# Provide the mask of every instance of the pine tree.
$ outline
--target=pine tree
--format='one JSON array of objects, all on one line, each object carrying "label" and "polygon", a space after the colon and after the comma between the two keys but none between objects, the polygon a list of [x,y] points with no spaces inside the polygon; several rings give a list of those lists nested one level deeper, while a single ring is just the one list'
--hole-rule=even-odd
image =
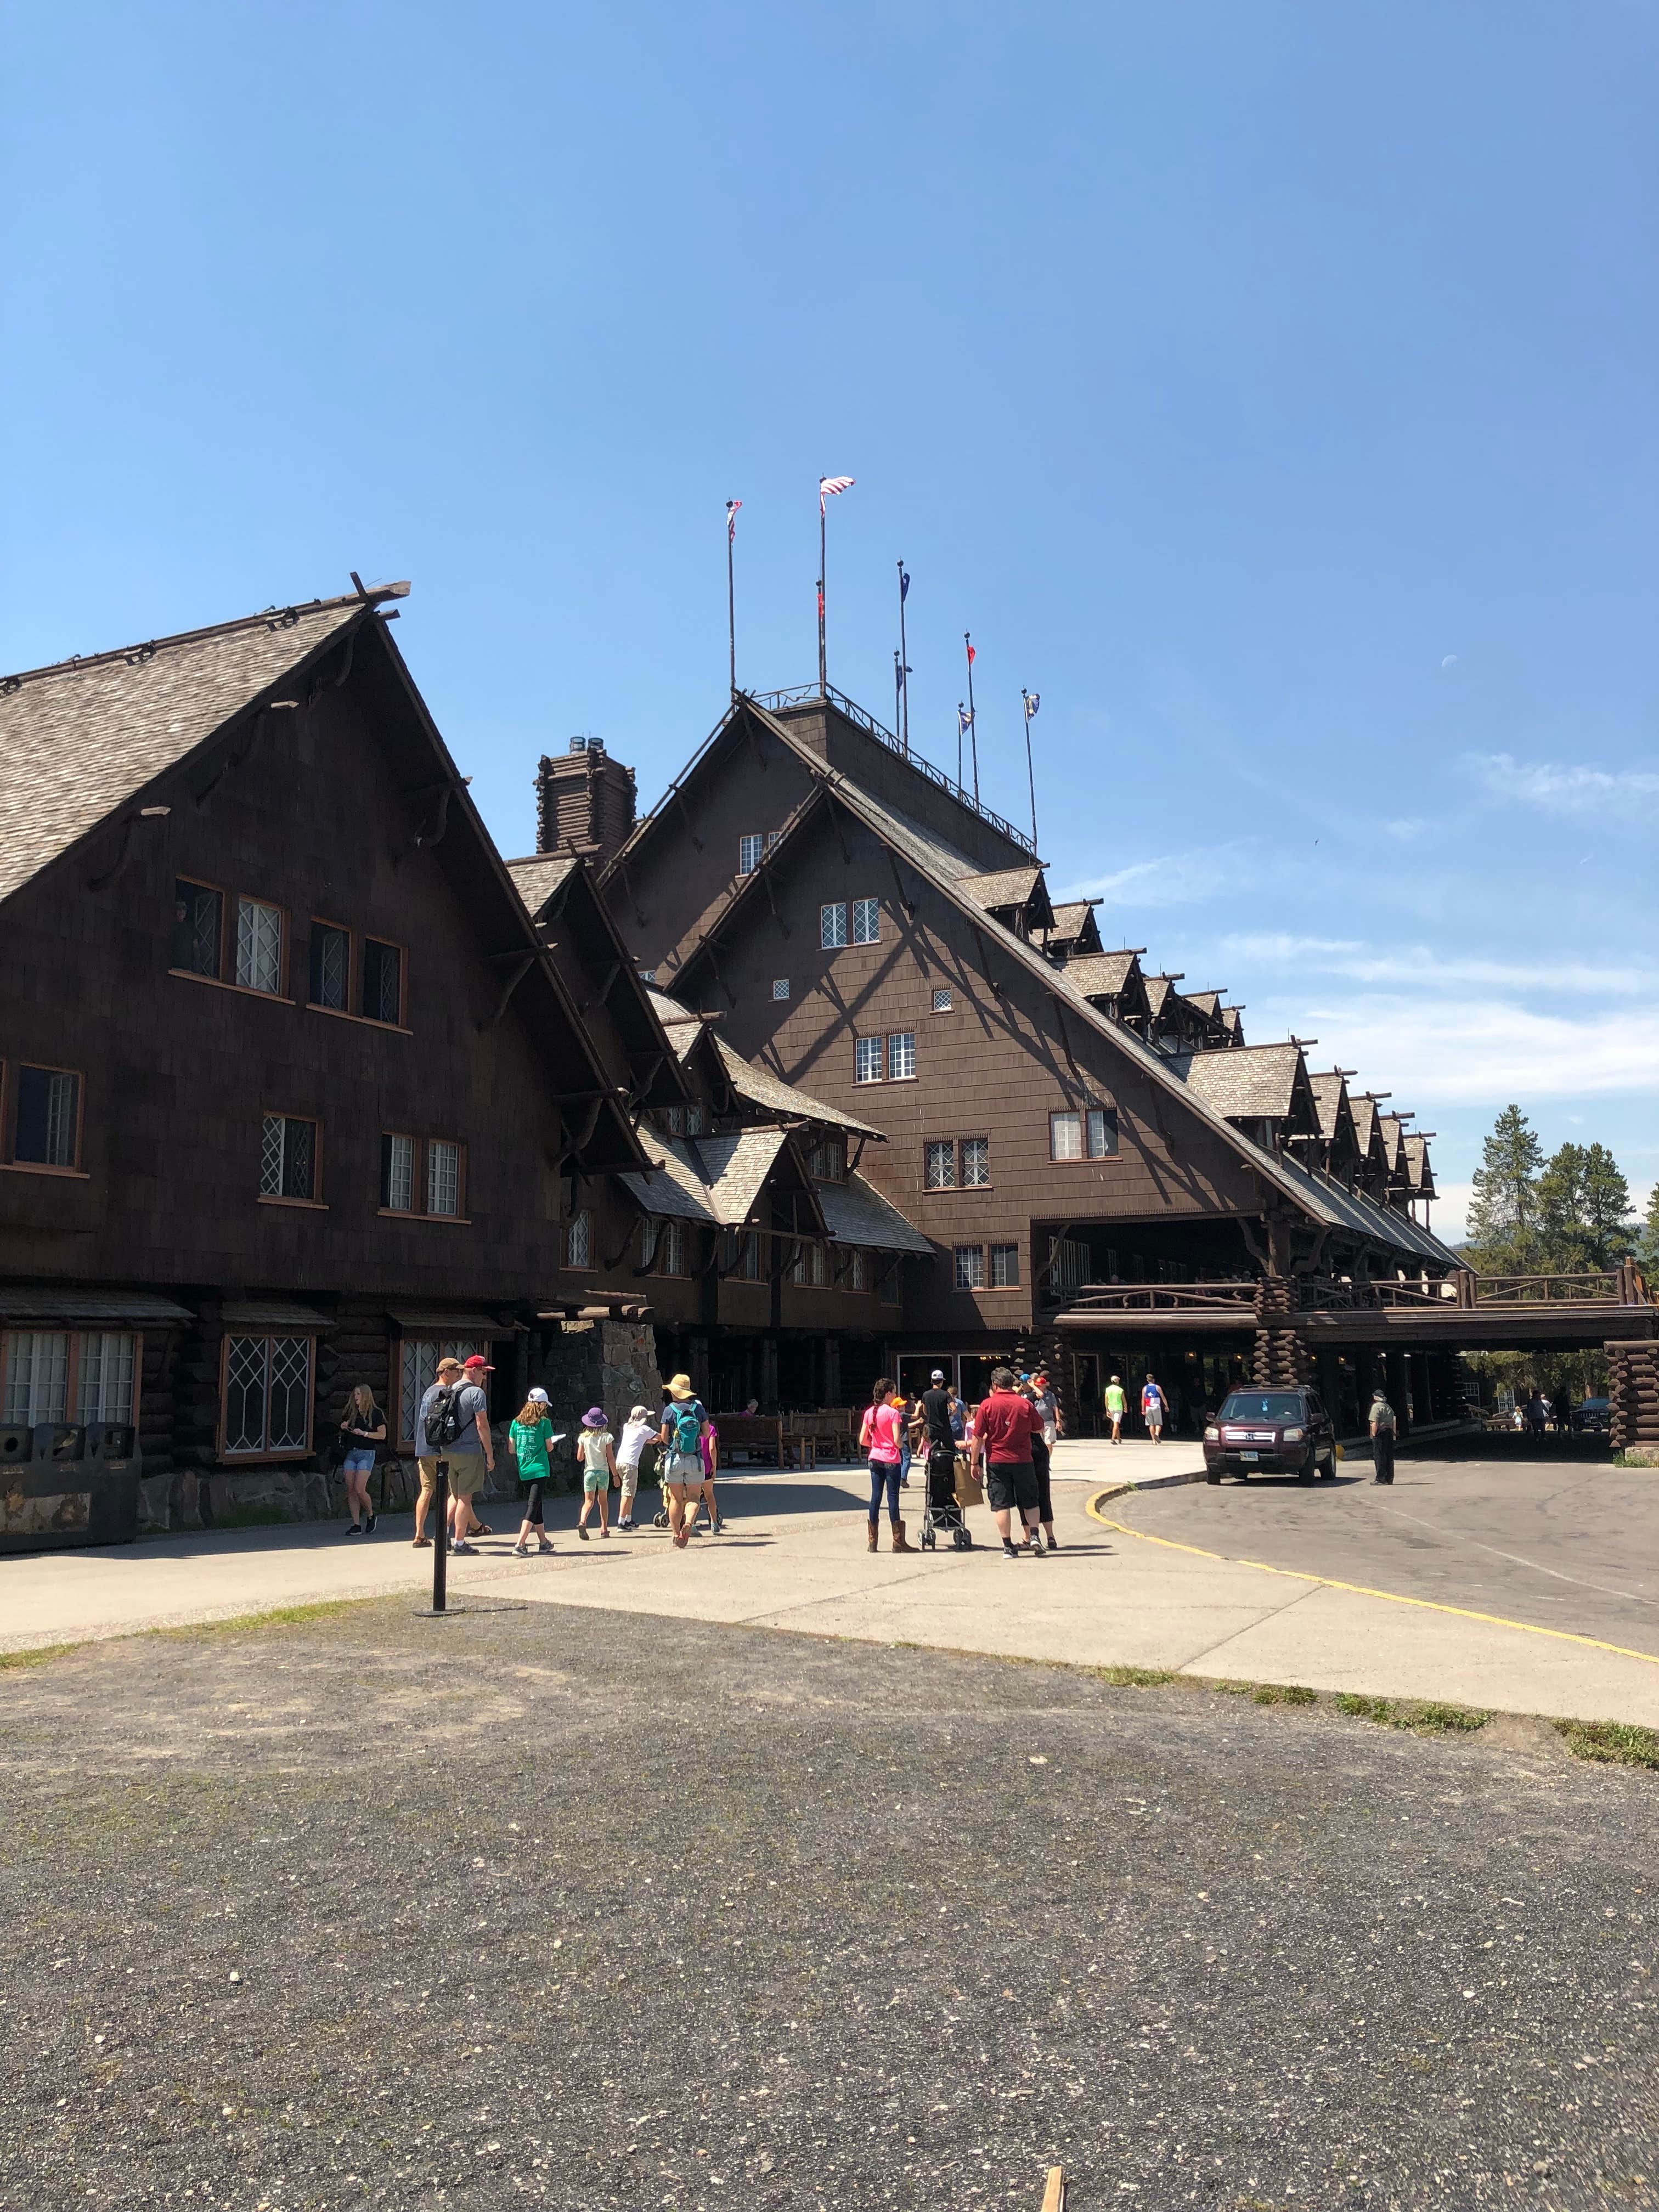
[{"label": "pine tree", "polygon": [[1656,1183],[1650,1196],[1638,1243],[1638,1252],[1650,1285],[1659,1282],[1659,1183]]},{"label": "pine tree", "polygon": [[1628,1183],[1610,1152],[1600,1143],[1590,1145],[1585,1154],[1583,1177],[1583,1216],[1593,1267],[1609,1269],[1632,1249],[1635,1225],[1631,1217],[1631,1201]]},{"label": "pine tree", "polygon": [[1538,1219],[1545,1265],[1555,1271],[1611,1268],[1631,1248],[1634,1224],[1631,1222],[1628,1184],[1609,1150],[1599,1143],[1585,1147],[1569,1142],[1561,1146],[1546,1164],[1537,1184]]},{"label": "pine tree", "polygon": [[1479,1270],[1489,1273],[1535,1272],[1542,1252],[1539,1224],[1538,1183],[1544,1157],[1537,1136],[1517,1103],[1506,1106],[1484,1144],[1482,1164],[1474,1176],[1468,1238]]}]

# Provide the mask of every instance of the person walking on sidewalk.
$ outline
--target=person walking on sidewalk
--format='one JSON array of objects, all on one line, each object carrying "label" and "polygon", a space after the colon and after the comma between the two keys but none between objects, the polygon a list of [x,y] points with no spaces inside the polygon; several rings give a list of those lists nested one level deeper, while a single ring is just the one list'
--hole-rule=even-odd
[{"label": "person walking on sidewalk", "polygon": [[619,1531],[631,1532],[635,1528],[634,1511],[644,1448],[658,1433],[658,1424],[652,1421],[647,1407],[637,1405],[631,1409],[617,1448],[617,1462],[622,1486],[617,1525]]},{"label": "person walking on sidewalk", "polygon": [[860,1433],[860,1449],[867,1454],[871,1484],[866,1546],[872,1553],[878,1549],[879,1512],[884,1492],[891,1529],[891,1548],[896,1553],[910,1551],[903,1521],[900,1518],[899,1484],[907,1420],[903,1401],[895,1401],[894,1386],[890,1377],[878,1379]]},{"label": "person walking on sidewalk", "polygon": [[[435,1490],[440,1456],[448,1462],[451,1498],[449,1521],[454,1534],[450,1549],[470,1555],[473,1548],[465,1540],[470,1528],[477,1524],[470,1502],[482,1479],[481,1465],[494,1473],[494,1459],[482,1376],[494,1370],[477,1354],[464,1364],[451,1356],[439,1360],[434,1381],[423,1395],[417,1415],[416,1441],[421,1492],[415,1510],[414,1547],[428,1547],[424,1525]],[[442,1446],[430,1438],[427,1424],[441,1393],[447,1404],[453,1394],[454,1415],[459,1425],[459,1434]]]},{"label": "person walking on sidewalk", "polygon": [[608,1492],[612,1481],[617,1480],[613,1438],[607,1428],[603,1408],[595,1405],[584,1414],[577,1447],[583,1474],[584,1497],[576,1531],[580,1540],[588,1541],[587,1522],[594,1504],[598,1503],[601,1539],[609,1540]]},{"label": "person walking on sidewalk", "polygon": [[550,1447],[554,1440],[547,1392],[538,1386],[531,1389],[526,1403],[509,1428],[509,1442],[518,1468],[521,1498],[524,1502],[523,1517],[514,1552],[519,1558],[529,1556],[529,1540],[533,1528],[541,1553],[552,1553],[554,1547],[545,1534],[543,1502],[544,1486],[550,1482]]},{"label": "person walking on sidewalk", "polygon": [[[1054,1532],[1051,1482],[1051,1448],[1041,1429],[1034,1432],[1030,1439],[1033,1465],[1037,1487],[1039,1519],[1048,1552],[1056,1552],[1059,1547]],[[1034,1531],[1032,1539],[1034,1546],[1037,1540]]]},{"label": "person walking on sidewalk", "polygon": [[1396,1420],[1393,1408],[1382,1386],[1375,1389],[1369,1417],[1369,1428],[1372,1443],[1375,1484],[1392,1486],[1395,1477],[1395,1454]]},{"label": "person walking on sidewalk", "polygon": [[1110,1443],[1115,1445],[1121,1442],[1121,1431],[1127,1408],[1127,1401],[1120,1376],[1113,1375],[1104,1395],[1105,1409],[1111,1426]]},{"label": "person walking on sidewalk", "polygon": [[693,1498],[685,1525],[689,1534],[699,1534],[698,1517],[701,1504],[707,1504],[711,1535],[724,1533],[726,1524],[718,1512],[715,1493],[715,1477],[718,1472],[719,1431],[712,1418],[706,1421],[697,1446],[702,1471],[700,1494]]},{"label": "person walking on sidewalk", "polygon": [[1036,1411],[1030,1398],[1017,1391],[1013,1370],[1001,1366],[993,1372],[991,1392],[978,1410],[972,1447],[974,1467],[984,1466],[986,1493],[1002,1541],[1003,1558],[1011,1560],[1020,1555],[1012,1534],[1012,1516],[1018,1512],[1027,1529],[1027,1547],[1031,1556],[1041,1556],[1040,1502],[1030,1440],[1041,1433]]},{"label": "person walking on sidewalk", "polygon": [[1032,1376],[1030,1387],[1033,1401],[1038,1413],[1042,1437],[1048,1450],[1051,1454],[1058,1439],[1064,1432],[1057,1397],[1049,1377],[1045,1371],[1039,1370]]},{"label": "person walking on sidewalk", "polygon": [[684,1549],[689,1540],[688,1509],[694,1511],[705,1478],[699,1445],[709,1419],[686,1374],[673,1376],[665,1388],[670,1403],[665,1407],[659,1434],[659,1473],[666,1493],[669,1523],[676,1547]]},{"label": "person walking on sidewalk", "polygon": [[1166,1413],[1166,1405],[1164,1395],[1153,1375],[1148,1372],[1141,1395],[1141,1413],[1154,1444],[1159,1444]]},{"label": "person walking on sidewalk", "polygon": [[361,1383],[352,1389],[340,1427],[344,1455],[342,1464],[351,1518],[348,1534],[361,1533],[374,1534],[377,1518],[369,1498],[368,1486],[376,1459],[376,1445],[386,1442],[386,1418],[375,1403],[371,1388]]}]

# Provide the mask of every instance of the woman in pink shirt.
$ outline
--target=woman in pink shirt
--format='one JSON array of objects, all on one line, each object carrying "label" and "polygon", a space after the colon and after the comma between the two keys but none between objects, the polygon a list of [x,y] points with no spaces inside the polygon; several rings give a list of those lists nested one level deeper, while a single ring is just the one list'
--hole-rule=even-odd
[{"label": "woman in pink shirt", "polygon": [[867,1453],[872,1488],[868,1519],[868,1550],[878,1551],[879,1515],[884,1490],[886,1494],[894,1552],[909,1552],[903,1522],[899,1516],[899,1480],[907,1416],[903,1401],[894,1403],[894,1385],[890,1377],[877,1380],[860,1431],[860,1449]]}]

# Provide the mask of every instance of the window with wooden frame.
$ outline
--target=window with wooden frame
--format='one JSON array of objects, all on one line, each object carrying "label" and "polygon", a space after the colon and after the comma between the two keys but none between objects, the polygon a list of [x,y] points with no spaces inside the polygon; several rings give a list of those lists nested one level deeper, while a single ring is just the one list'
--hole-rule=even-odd
[{"label": "window with wooden frame", "polygon": [[883,1079],[884,1055],[884,1039],[879,1036],[855,1038],[855,1082],[859,1084],[878,1082]]},{"label": "window with wooden frame", "polygon": [[263,1115],[259,1197],[266,1202],[320,1203],[321,1124],[313,1118],[268,1111]]},{"label": "window with wooden frame", "polygon": [[379,1206],[381,1213],[466,1223],[466,1147],[458,1140],[419,1137],[409,1133],[382,1132]]},{"label": "window with wooden frame", "polygon": [[809,1172],[815,1179],[839,1182],[845,1182],[847,1175],[847,1158],[844,1141],[837,1136],[823,1136],[816,1140],[809,1149],[807,1163]]},{"label": "window with wooden frame", "polygon": [[310,923],[307,1003],[311,1009],[341,1015],[382,1027],[404,1028],[405,955],[402,945],[354,931],[348,925],[313,917]]},{"label": "window with wooden frame", "polygon": [[723,1231],[722,1272],[726,1277],[752,1282],[762,1279],[761,1239],[757,1232],[742,1229],[727,1229]]},{"label": "window with wooden frame", "polygon": [[1105,1158],[1115,1156],[1118,1149],[1117,1116],[1114,1109],[1093,1108],[1054,1111],[1049,1115],[1050,1156],[1055,1162]]},{"label": "window with wooden frame", "polygon": [[81,1174],[84,1081],[79,1071],[15,1061],[0,1063],[0,1164],[35,1173]]},{"label": "window with wooden frame", "polygon": [[220,1453],[225,1458],[303,1458],[312,1449],[313,1378],[315,1339],[307,1334],[232,1334],[223,1339],[222,1355]]},{"label": "window with wooden frame", "polygon": [[931,996],[931,1010],[934,1014],[949,1013],[953,1011],[953,992],[950,987],[937,987],[933,989]]},{"label": "window with wooden frame", "polygon": [[142,1370],[142,1339],[133,1332],[106,1330],[14,1330],[0,1337],[0,1422],[13,1427],[74,1422],[129,1425],[133,1422],[138,1377]]},{"label": "window with wooden frame", "polygon": [[851,1292],[865,1293],[868,1288],[869,1266],[868,1255],[863,1248],[854,1247],[848,1255],[848,1261],[842,1285]]},{"label": "window with wooden frame", "polygon": [[568,1267],[587,1267],[592,1264],[593,1236],[593,1218],[591,1210],[582,1209],[571,1213],[565,1225],[565,1265]]},{"label": "window with wooden frame", "polygon": [[916,1054],[915,1032],[890,1033],[887,1038],[887,1080],[893,1081],[913,1079],[916,1074]]},{"label": "window with wooden frame", "polygon": [[998,1243],[989,1247],[989,1286],[994,1289],[1018,1288],[1019,1285],[1019,1248],[1018,1243]]},{"label": "window with wooden frame", "polygon": [[986,1287],[985,1247],[980,1244],[958,1245],[954,1248],[954,1287],[959,1291],[975,1291]]},{"label": "window with wooden frame", "polygon": [[873,945],[879,941],[879,902],[874,898],[854,900],[852,903],[852,941],[854,945]]},{"label": "window with wooden frame", "polygon": [[278,902],[180,876],[175,879],[175,901],[169,963],[171,972],[231,986],[265,997],[283,997],[288,987],[289,917]]},{"label": "window with wooden frame", "polygon": [[663,1232],[658,1252],[656,1272],[665,1276],[684,1277],[689,1275],[689,1240],[686,1223],[678,1218],[671,1218],[663,1222]]},{"label": "window with wooden frame", "polygon": [[787,1002],[790,998],[790,980],[787,977],[778,977],[772,980],[771,994],[774,1002]]},{"label": "window with wooden frame", "polygon": [[990,1179],[988,1137],[929,1140],[925,1144],[924,1188],[929,1190],[989,1188]]},{"label": "window with wooden frame", "polygon": [[738,874],[744,875],[753,872],[759,866],[764,852],[766,841],[763,833],[751,833],[740,836]]},{"label": "window with wooden frame", "polygon": [[397,1418],[397,1448],[404,1454],[414,1454],[416,1446],[416,1426],[422,1399],[435,1380],[439,1360],[452,1357],[462,1362],[473,1356],[489,1357],[489,1342],[475,1338],[466,1340],[405,1337],[398,1340],[396,1369],[398,1377]]},{"label": "window with wooden frame", "polygon": [[685,1108],[684,1126],[685,1135],[691,1138],[699,1137],[704,1133],[705,1118],[703,1107],[700,1103],[693,1103]]},{"label": "window with wooden frame", "polygon": [[804,1240],[796,1243],[786,1278],[794,1286],[823,1287],[831,1280],[832,1270],[827,1249],[821,1243]]},{"label": "window with wooden frame", "polygon": [[848,945],[848,904],[844,902],[825,903],[821,908],[821,949],[841,949]]}]

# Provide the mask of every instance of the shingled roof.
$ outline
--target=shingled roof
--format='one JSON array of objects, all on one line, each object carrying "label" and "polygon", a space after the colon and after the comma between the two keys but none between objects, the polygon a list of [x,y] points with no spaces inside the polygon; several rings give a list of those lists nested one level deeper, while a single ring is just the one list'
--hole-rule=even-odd
[{"label": "shingled roof", "polygon": [[1120,997],[1128,989],[1137,968],[1138,956],[1132,951],[1075,956],[1065,963],[1063,972],[1074,988],[1086,997]]},{"label": "shingled roof", "polygon": [[577,863],[573,855],[552,854],[534,855],[508,860],[505,864],[532,917],[538,915],[543,907],[568,878]]},{"label": "shingled roof", "polygon": [[1012,907],[1023,908],[1030,901],[1042,878],[1042,867],[1036,864],[988,872],[976,872],[959,878],[959,888],[988,911]]},{"label": "shingled roof", "polygon": [[1321,1137],[1328,1142],[1335,1139],[1346,1097],[1346,1079],[1339,1073],[1332,1071],[1310,1075],[1309,1080],[1318,1111]]},{"label": "shingled roof", "polygon": [[1293,1116],[1301,1061],[1301,1049],[1291,1042],[1177,1055],[1170,1063],[1182,1077],[1190,1091],[1229,1120],[1273,1120],[1287,1121]]},{"label": "shingled roof", "polygon": [[0,783],[0,900],[6,898],[236,716],[283,688],[308,662],[363,618],[380,598],[406,592],[404,585],[382,593],[318,601],[45,667],[0,681],[0,753],[8,771]]},{"label": "shingled roof", "polygon": [[884,1133],[797,1089],[767,1069],[740,1056],[723,1038],[714,1040],[733,1090],[751,1104],[803,1120],[816,1121],[876,1141],[886,1142]]},{"label": "shingled roof", "polygon": [[860,1176],[854,1174],[843,1184],[820,1182],[815,1184],[831,1241],[887,1251],[933,1255],[936,1247]]},{"label": "shingled roof", "polygon": [[1413,1195],[1431,1198],[1436,1194],[1426,1138],[1408,1133],[1404,1137],[1403,1145],[1407,1185]]},{"label": "shingled roof", "polygon": [[664,1137],[651,1130],[641,1130],[641,1141],[656,1171],[649,1176],[625,1171],[618,1178],[647,1213],[694,1220],[707,1226],[742,1226],[747,1223],[787,1137],[782,1130],[758,1128],[728,1135],[693,1139]]},{"label": "shingled roof", "polygon": [[1074,939],[1085,931],[1090,922],[1094,907],[1102,902],[1097,897],[1062,902],[1053,906],[1052,935],[1063,940]]}]

